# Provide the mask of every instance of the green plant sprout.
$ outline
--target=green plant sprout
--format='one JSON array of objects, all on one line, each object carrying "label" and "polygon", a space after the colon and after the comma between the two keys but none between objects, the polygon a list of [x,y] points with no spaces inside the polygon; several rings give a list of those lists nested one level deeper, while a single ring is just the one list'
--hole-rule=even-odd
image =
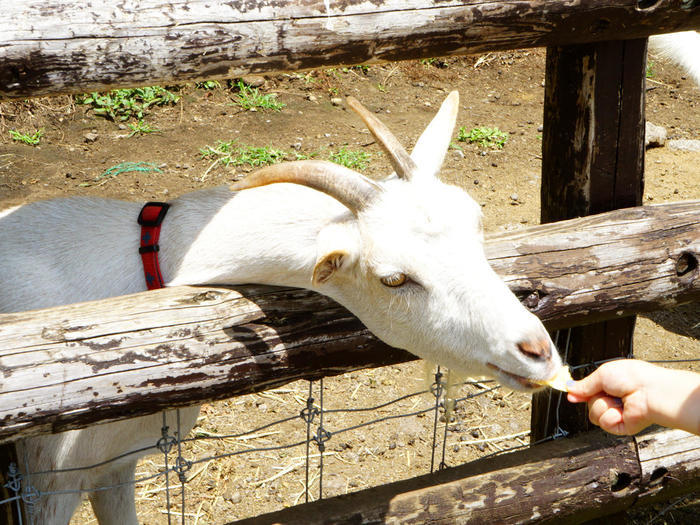
[{"label": "green plant sprout", "polygon": [[[107,169],[101,174],[94,179],[100,182],[94,186],[100,186],[112,179],[123,173],[130,172],[163,172],[155,164],[147,162],[123,162],[111,167]],[[93,185],[90,183],[82,183],[78,186],[84,187]]]},{"label": "green plant sprout", "polygon": [[139,120],[136,124],[128,124],[128,127],[132,130],[128,137],[132,137],[137,134],[142,135],[151,133],[160,132],[159,128],[155,128],[143,120]]},{"label": "green plant sprout", "polygon": [[133,117],[140,121],[151,106],[175,105],[179,100],[180,96],[167,89],[157,86],[132,89],[119,89],[104,93],[93,92],[75,96],[76,103],[91,106],[95,114],[114,121],[126,121]]},{"label": "green plant sprout", "polygon": [[25,144],[35,146],[39,144],[41,139],[43,135],[43,129],[40,129],[31,134],[26,134],[13,130],[9,130],[9,133],[12,139],[12,140],[24,143]]},{"label": "green plant sprout", "polygon": [[240,80],[235,84],[239,92],[234,98],[234,105],[237,105],[246,110],[255,110],[259,109],[276,111],[280,111],[287,105],[276,100],[276,94],[261,94],[258,88],[250,87]]},{"label": "green plant sprout", "polygon": [[216,89],[221,87],[220,83],[218,81],[214,80],[205,80],[207,81],[197,82],[195,84],[196,89],[211,90]]},{"label": "green plant sprout", "polygon": [[646,66],[645,77],[651,79],[655,77],[655,73],[654,68],[655,64],[653,60],[648,60]]},{"label": "green plant sprout", "polygon": [[296,152],[292,152],[291,156],[296,160],[309,160],[318,157],[319,154],[317,152],[307,153],[309,154],[297,152],[295,151]]},{"label": "green plant sprout", "polygon": [[461,142],[475,143],[483,147],[487,147],[497,149],[502,149],[509,137],[508,133],[500,131],[497,127],[493,128],[485,127],[477,127],[467,131],[465,127],[460,127],[458,133],[457,140]]},{"label": "green plant sprout", "polygon": [[312,70],[305,73],[297,73],[295,74],[296,78],[303,80],[305,84],[312,84],[317,82],[319,80],[314,76],[316,71]]},{"label": "green plant sprout", "polygon": [[200,180],[203,181],[212,169],[218,165],[229,166],[229,165],[238,166],[247,165],[253,167],[259,167],[282,162],[288,156],[287,152],[267,146],[262,147],[258,147],[239,144],[236,140],[228,141],[224,141],[218,140],[214,146],[207,146],[200,149],[200,157],[203,159],[213,159],[213,161],[207,169]]},{"label": "green plant sprout", "polygon": [[244,165],[249,165],[253,167],[263,166],[280,162],[286,157],[287,153],[282,150],[272,148],[267,146],[263,147],[258,147],[239,144],[235,140],[229,141],[222,141],[218,140],[214,146],[210,146],[200,149],[201,158],[216,159],[218,163],[226,166],[231,165],[237,166]]},{"label": "green plant sprout", "polygon": [[350,150],[343,146],[338,152],[331,152],[329,155],[329,160],[346,167],[362,171],[366,169],[371,159],[371,154],[366,152]]}]

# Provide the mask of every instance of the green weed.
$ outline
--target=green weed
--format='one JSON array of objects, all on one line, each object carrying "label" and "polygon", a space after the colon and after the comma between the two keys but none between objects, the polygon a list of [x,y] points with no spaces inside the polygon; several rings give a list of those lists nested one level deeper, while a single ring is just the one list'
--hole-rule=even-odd
[{"label": "green weed", "polygon": [[200,149],[201,158],[214,159],[216,164],[240,166],[245,165],[256,167],[277,163],[283,161],[287,155],[285,151],[268,147],[258,147],[239,144],[236,140],[228,141],[222,141],[218,140],[214,146],[210,146]]},{"label": "green weed", "polygon": [[131,137],[138,134],[140,135],[152,133],[156,132],[160,132],[160,130],[151,126],[151,125],[146,122],[140,119],[136,124],[128,124],[128,127],[133,131],[127,136]]},{"label": "green weed", "polygon": [[420,63],[427,68],[430,67],[434,67],[440,69],[444,69],[448,67],[447,63],[444,59],[436,58],[427,58],[422,60],[421,58]]},{"label": "green weed", "polygon": [[653,60],[648,60],[646,66],[646,70],[645,74],[646,78],[650,78],[650,79],[655,77],[655,73],[654,68],[655,64]]},{"label": "green weed", "polygon": [[349,168],[362,171],[366,169],[371,159],[371,154],[366,152],[350,150],[343,146],[338,152],[330,152],[329,159],[331,161]]},{"label": "green weed", "polygon": [[497,128],[477,127],[467,131],[465,127],[460,127],[458,133],[457,140],[461,142],[475,143],[483,147],[502,149],[509,137],[508,133],[502,132]]},{"label": "green weed", "polygon": [[[202,178],[203,181],[210,171],[219,165],[226,166],[241,166],[246,165],[255,168],[277,163],[287,160],[307,160],[319,157],[319,152],[305,153],[294,151],[286,151],[268,146],[262,147],[251,146],[239,143],[235,140],[229,141],[218,140],[213,146],[209,145],[199,150],[201,159],[213,160],[212,164],[206,170]],[[330,152],[328,157],[331,161],[351,169],[362,170],[366,169],[371,158],[371,154],[366,152],[349,150],[344,147],[336,152]]]},{"label": "green weed", "polygon": [[[213,159],[213,161],[203,174],[200,180],[204,181],[211,170],[220,164],[224,166],[234,165],[235,166],[248,165],[252,167],[257,167],[282,162],[287,157],[288,153],[282,150],[276,149],[269,147],[257,147],[240,144],[235,140],[229,141],[224,141],[218,140],[214,146],[207,146],[200,149],[200,157],[203,159]],[[297,155],[297,160],[301,160],[301,155]]]},{"label": "green weed", "polygon": [[303,80],[305,84],[312,84],[317,82],[319,80],[314,76],[316,72],[312,70],[305,73],[297,73],[295,74],[296,78]]},{"label": "green weed", "polygon": [[255,167],[278,163],[284,160],[287,152],[269,147],[242,146],[238,148],[237,154],[232,161],[234,165],[248,165]]},{"label": "green weed", "polygon": [[279,111],[287,105],[278,101],[275,94],[261,94],[258,88],[252,88],[239,80],[236,85],[239,92],[234,98],[234,105],[237,105],[246,110],[258,109]]},{"label": "green weed", "polygon": [[347,73],[349,70],[346,68],[341,69],[343,70],[336,68],[328,68],[322,71],[326,77],[331,77],[335,79],[337,79],[341,78],[341,73]]},{"label": "green weed", "polygon": [[206,80],[208,81],[197,82],[195,83],[195,87],[199,89],[207,90],[211,90],[216,89],[221,87],[220,83],[218,81],[214,80]]},{"label": "green weed", "polygon": [[43,135],[43,129],[40,129],[31,134],[24,134],[20,132],[13,130],[9,130],[9,133],[12,139],[12,140],[24,143],[28,145],[37,146],[40,142],[41,138]]},{"label": "green weed", "polygon": [[88,105],[92,107],[94,114],[115,121],[126,121],[133,117],[140,121],[151,106],[175,105],[180,97],[175,93],[159,86],[141,88],[131,89],[119,89],[104,93],[94,92],[75,96],[75,100],[79,104]]},{"label": "green weed", "polygon": [[[107,169],[101,174],[95,178],[95,182],[100,182],[94,186],[100,186],[112,179],[123,173],[130,172],[157,172],[161,174],[162,170],[152,163],[146,162],[123,162]],[[92,186],[93,184],[89,182],[82,183],[78,186],[85,187]]]},{"label": "green weed", "polygon": [[356,65],[354,66],[349,67],[351,68],[347,68],[347,70],[352,71],[352,70],[363,73],[364,74],[368,74],[370,70],[370,66],[368,65]]},{"label": "green weed", "polygon": [[317,157],[318,153],[317,152],[313,152],[308,154],[304,153],[294,152],[291,154],[294,158],[294,160],[309,160]]}]

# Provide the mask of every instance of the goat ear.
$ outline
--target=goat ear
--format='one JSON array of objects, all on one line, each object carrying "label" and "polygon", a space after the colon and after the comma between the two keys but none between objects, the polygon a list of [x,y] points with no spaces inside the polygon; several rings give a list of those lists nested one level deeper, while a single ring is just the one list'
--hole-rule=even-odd
[{"label": "goat ear", "polygon": [[426,128],[419,138],[410,156],[417,163],[419,177],[436,176],[441,168],[452,138],[459,108],[459,91],[452,91],[445,99],[436,115]]},{"label": "goat ear", "polygon": [[349,259],[349,253],[343,250],[335,250],[326,254],[319,258],[313,270],[312,283],[315,285],[326,283],[333,275],[336,271],[342,267],[343,263]]},{"label": "goat ear", "polygon": [[355,263],[360,252],[359,248],[360,242],[356,225],[354,221],[332,223],[321,230],[317,239],[317,258],[312,275],[312,285],[319,285],[328,282],[338,271],[343,273]]}]

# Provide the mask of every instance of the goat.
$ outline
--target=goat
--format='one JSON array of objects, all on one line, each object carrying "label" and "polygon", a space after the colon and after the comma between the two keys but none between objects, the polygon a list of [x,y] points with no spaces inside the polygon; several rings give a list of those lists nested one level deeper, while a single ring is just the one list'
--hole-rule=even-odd
[{"label": "goat", "polygon": [[[491,376],[510,388],[531,391],[561,368],[561,358],[541,322],[522,305],[490,267],[484,253],[480,206],[460,188],[443,183],[437,178],[455,126],[460,97],[456,91],[449,94],[409,155],[386,127],[355,99],[348,99],[391,160],[395,173],[378,182],[337,164],[316,160],[297,161],[265,167],[232,186],[193,192],[174,200],[162,227],[160,242],[161,267],[167,285],[259,283],[309,288],[331,297],[352,311],[375,335],[389,344],[459,371]],[[28,204],[0,214],[0,312],[26,310],[137,292],[145,289],[139,251],[138,203],[86,198],[69,198]],[[162,420],[158,414],[72,431],[27,439],[18,443],[18,454],[34,472],[101,463],[135,449],[153,447],[160,435]],[[72,471],[55,476],[34,475],[29,479],[41,493],[118,486],[89,493],[100,525],[137,525],[132,481],[137,457],[132,455],[87,471]],[[66,525],[80,501],[79,494],[47,494],[37,500],[34,518],[43,525]],[[198,407],[182,410],[182,426],[188,432],[196,422]]]},{"label": "goat", "polygon": [[688,72],[698,86],[700,86],[700,32],[694,31],[685,31],[682,32],[651,36],[649,39],[649,47],[651,51],[671,60]]}]

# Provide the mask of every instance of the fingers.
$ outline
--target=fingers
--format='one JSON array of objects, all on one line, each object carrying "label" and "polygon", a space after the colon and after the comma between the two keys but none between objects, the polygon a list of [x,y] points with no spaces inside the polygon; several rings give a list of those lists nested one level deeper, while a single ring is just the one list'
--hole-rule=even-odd
[{"label": "fingers", "polygon": [[595,396],[588,400],[589,418],[591,422],[600,427],[607,430],[616,426],[623,422],[623,402],[618,398],[612,397],[600,394]]},{"label": "fingers", "polygon": [[625,401],[618,398],[599,394],[588,400],[589,418],[591,422],[598,426],[607,432],[617,435],[632,435],[636,434],[648,426],[652,423],[646,415],[645,409],[639,405],[639,399],[635,399],[633,396]]}]

